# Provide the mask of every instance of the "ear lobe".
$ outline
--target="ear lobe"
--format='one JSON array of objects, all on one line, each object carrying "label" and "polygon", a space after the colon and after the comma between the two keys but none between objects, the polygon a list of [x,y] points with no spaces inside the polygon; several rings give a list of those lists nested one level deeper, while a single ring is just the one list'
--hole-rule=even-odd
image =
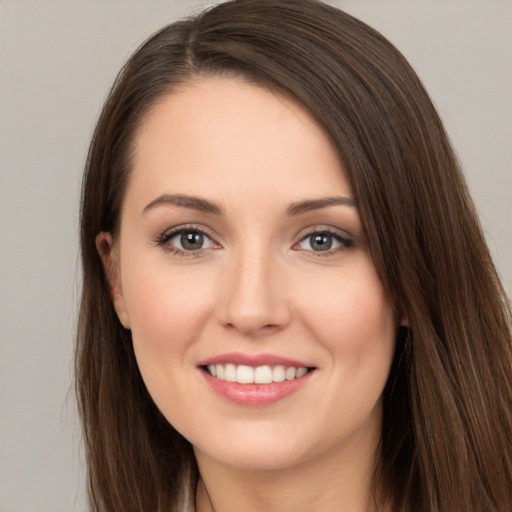
[{"label": "ear lobe", "polygon": [[97,250],[101,258],[106,277],[109,284],[111,298],[118,317],[121,323],[126,329],[130,329],[130,323],[122,291],[119,273],[119,269],[118,252],[114,244],[111,233],[105,232],[100,232],[96,237],[95,241]]}]

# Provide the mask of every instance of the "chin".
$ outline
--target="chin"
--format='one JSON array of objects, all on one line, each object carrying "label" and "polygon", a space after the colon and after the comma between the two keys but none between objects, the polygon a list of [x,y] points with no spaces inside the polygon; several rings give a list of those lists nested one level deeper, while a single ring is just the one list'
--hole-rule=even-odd
[{"label": "chin", "polygon": [[211,450],[204,452],[199,447],[194,447],[195,454],[199,461],[203,458],[215,460],[217,464],[247,471],[261,471],[284,470],[292,467],[302,462],[305,457],[296,450],[290,451],[281,449],[283,447],[254,445],[250,446],[241,446],[237,444],[227,449]]},{"label": "chin", "polygon": [[245,424],[240,425],[236,429],[232,424],[225,432],[221,440],[215,436],[202,437],[195,439],[191,439],[198,461],[204,458],[220,464],[241,470],[256,471],[283,470],[291,468],[323,454],[332,449],[332,444],[338,442],[330,436],[325,437],[316,435],[303,424],[301,429],[296,421],[283,424],[267,421],[249,425]]},{"label": "chin", "polygon": [[361,411],[349,419],[344,415],[335,422],[330,422],[333,418],[327,417],[322,420],[317,416],[313,416],[298,418],[293,415],[282,417],[280,421],[275,418],[264,421],[231,421],[218,424],[214,421],[209,424],[208,432],[202,431],[188,432],[199,464],[206,460],[219,465],[250,471],[284,470],[321,461],[330,463],[348,458],[359,460],[366,456],[373,458],[380,439],[381,427],[381,404],[379,400],[375,407],[368,411]]}]

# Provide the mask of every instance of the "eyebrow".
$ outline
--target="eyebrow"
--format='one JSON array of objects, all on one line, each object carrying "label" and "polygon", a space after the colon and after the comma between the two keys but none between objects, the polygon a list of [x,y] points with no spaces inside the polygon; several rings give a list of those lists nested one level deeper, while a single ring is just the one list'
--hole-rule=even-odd
[{"label": "eyebrow", "polygon": [[[145,206],[142,213],[143,215],[148,211],[158,206],[167,204],[191,209],[206,213],[217,215],[224,215],[224,210],[218,205],[205,199],[187,195],[179,194],[163,194],[155,199]],[[318,199],[296,202],[289,205],[285,211],[285,216],[298,216],[308,212],[332,206],[347,206],[355,208],[356,204],[352,198],[348,197],[328,197]]]},{"label": "eyebrow", "polygon": [[178,194],[171,195],[169,194],[163,194],[145,206],[142,213],[143,214],[157,206],[168,204],[196,210],[201,212],[214,214],[217,215],[223,215],[223,209],[214,203],[204,199],[186,195]]},{"label": "eyebrow", "polygon": [[312,211],[328,207],[341,205],[356,208],[356,204],[355,200],[349,197],[328,197],[319,199],[302,201],[293,203],[286,209],[285,214],[288,216],[297,216]]}]

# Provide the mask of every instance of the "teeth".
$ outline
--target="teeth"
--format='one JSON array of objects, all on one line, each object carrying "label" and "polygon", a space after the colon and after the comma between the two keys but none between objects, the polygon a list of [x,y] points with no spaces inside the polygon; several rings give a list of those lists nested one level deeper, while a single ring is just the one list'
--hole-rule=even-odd
[{"label": "teeth", "polygon": [[224,381],[235,382],[242,384],[269,384],[273,382],[278,383],[286,380],[288,381],[303,377],[308,372],[307,368],[303,367],[298,368],[279,365],[273,367],[266,365],[253,368],[245,365],[223,364],[207,365],[207,370],[212,376]]},{"label": "teeth", "polygon": [[296,372],[296,378],[298,378],[302,377],[307,373],[307,369],[305,368],[298,368]]},{"label": "teeth", "polygon": [[231,364],[227,364],[225,367],[224,372],[224,380],[228,381],[229,382],[236,382],[236,369],[235,365]]},{"label": "teeth", "polygon": [[254,382],[254,369],[251,367],[243,365],[239,365],[236,372],[236,382],[243,384],[249,384]]},{"label": "teeth", "polygon": [[291,380],[295,379],[296,375],[296,369],[293,367],[288,367],[287,369],[286,367],[285,376],[286,380]]},{"label": "teeth", "polygon": [[275,382],[283,382],[285,379],[285,367],[280,365],[276,366],[272,369],[272,381]]},{"label": "teeth", "polygon": [[255,383],[258,384],[264,384],[271,383],[272,381],[272,370],[270,366],[261,366],[255,368]]}]

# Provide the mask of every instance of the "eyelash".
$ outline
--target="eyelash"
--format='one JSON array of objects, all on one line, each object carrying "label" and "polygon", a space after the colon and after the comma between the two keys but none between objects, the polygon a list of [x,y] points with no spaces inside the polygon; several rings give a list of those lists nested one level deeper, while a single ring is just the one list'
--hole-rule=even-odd
[{"label": "eyelash", "polygon": [[183,257],[198,256],[206,248],[202,248],[195,250],[186,250],[180,249],[168,243],[171,240],[176,236],[185,234],[185,233],[201,235],[206,239],[210,240],[212,244],[218,245],[207,232],[194,225],[185,225],[163,233],[156,241],[157,246],[163,247],[165,251]]},{"label": "eyelash", "polygon": [[308,239],[316,235],[326,235],[330,237],[340,244],[340,246],[334,248],[330,248],[324,251],[320,251],[306,250],[307,252],[311,252],[317,257],[324,257],[331,256],[336,253],[342,250],[351,248],[354,244],[352,240],[339,234],[339,233],[328,228],[316,228],[304,234],[301,238],[294,246],[295,247],[301,244]]},{"label": "eyelash", "polygon": [[[182,226],[163,233],[163,234],[156,239],[157,246],[163,247],[165,251],[183,257],[191,257],[200,255],[204,251],[211,248],[202,248],[195,250],[186,250],[178,248],[168,243],[175,237],[187,233],[200,235],[207,239],[214,245],[219,245],[205,230],[193,225]],[[293,248],[297,247],[308,239],[316,235],[325,235],[330,237],[340,244],[340,246],[322,251],[304,250],[314,254],[318,257],[323,257],[332,255],[341,250],[353,247],[353,241],[330,229],[315,228],[302,236],[298,242],[294,244]]]}]

